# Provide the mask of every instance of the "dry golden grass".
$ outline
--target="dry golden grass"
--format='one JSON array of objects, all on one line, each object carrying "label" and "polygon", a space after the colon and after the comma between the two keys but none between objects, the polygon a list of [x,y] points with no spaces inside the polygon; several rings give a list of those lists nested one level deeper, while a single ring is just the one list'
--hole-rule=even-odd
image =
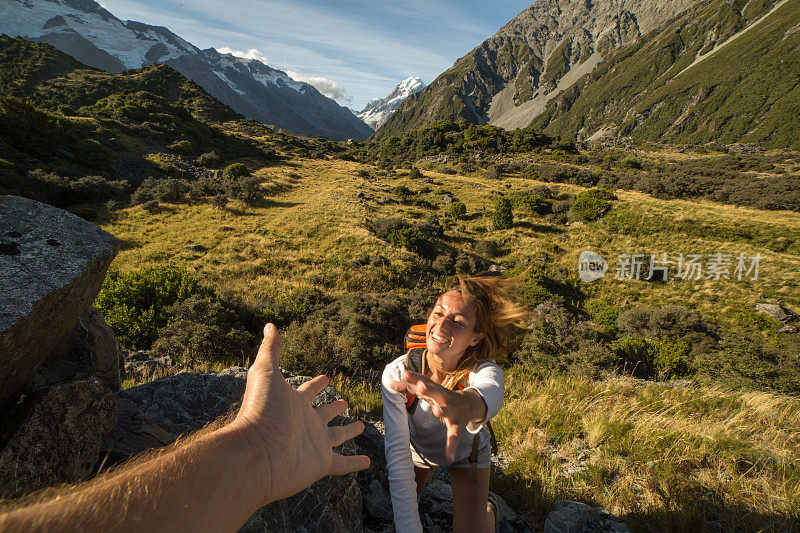
[{"label": "dry golden grass", "polygon": [[800,399],[764,392],[742,392],[719,387],[689,386],[685,387],[620,378],[597,381],[563,375],[538,380],[516,368],[508,374],[506,403],[494,423],[501,446],[510,464],[509,473],[495,480],[497,488],[524,510],[533,524],[540,524],[553,501],[560,498],[578,499],[603,507],[622,517],[634,530],[648,525],[658,531],[704,531],[706,521],[719,522],[725,531],[741,528],[745,531],[791,531],[800,524]]}]

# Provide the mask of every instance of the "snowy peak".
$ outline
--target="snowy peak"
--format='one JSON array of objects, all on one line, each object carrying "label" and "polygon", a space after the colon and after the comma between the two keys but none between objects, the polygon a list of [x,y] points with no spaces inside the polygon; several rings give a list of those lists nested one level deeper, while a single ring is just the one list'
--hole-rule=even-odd
[{"label": "snowy peak", "polygon": [[369,101],[364,108],[357,116],[370,126],[372,129],[377,130],[391,115],[407,97],[422,90],[426,86],[419,77],[409,77],[397,85],[386,98],[375,98]]}]

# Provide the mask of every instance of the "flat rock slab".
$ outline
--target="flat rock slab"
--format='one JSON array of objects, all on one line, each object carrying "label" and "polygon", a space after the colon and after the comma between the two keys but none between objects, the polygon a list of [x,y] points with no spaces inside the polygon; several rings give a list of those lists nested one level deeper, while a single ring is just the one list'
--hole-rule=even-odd
[{"label": "flat rock slab", "polygon": [[118,240],[87,221],[60,209],[28,199],[11,196],[0,196],[0,412],[15,403],[41,363],[46,359],[57,342],[68,333],[80,316],[92,303],[100,289],[107,270],[119,248]]},{"label": "flat rock slab", "polygon": [[[245,389],[247,369],[234,367],[215,373],[181,373],[117,392],[120,413],[117,425],[106,440],[104,447],[107,451],[108,465],[149,449],[172,443],[177,439],[205,426],[219,417],[236,412]],[[362,530],[362,498],[355,473],[342,476],[327,476],[292,497],[274,502],[256,511],[240,529],[244,533],[271,531],[299,531],[336,533]],[[313,401],[314,406],[330,403],[341,398],[337,391],[329,385]],[[356,444],[351,439],[336,449],[347,455],[359,453]],[[291,386],[296,387],[311,378],[284,374]],[[352,422],[348,411],[332,420],[332,425],[341,425]]]}]

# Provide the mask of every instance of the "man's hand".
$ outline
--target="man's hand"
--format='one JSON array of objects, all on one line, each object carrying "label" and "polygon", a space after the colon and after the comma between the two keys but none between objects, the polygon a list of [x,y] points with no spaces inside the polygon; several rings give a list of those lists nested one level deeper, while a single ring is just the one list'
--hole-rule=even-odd
[{"label": "man's hand", "polygon": [[331,449],[360,434],[365,429],[362,421],[343,426],[327,427],[328,422],[348,408],[346,401],[340,400],[314,409],[311,402],[330,380],[324,376],[319,376],[305,383],[295,390],[284,379],[279,369],[280,337],[274,325],[268,323],[264,329],[264,337],[255,361],[249,370],[242,405],[232,425],[239,426],[249,437],[249,441],[265,458],[265,467],[269,469],[265,478],[271,480],[264,488],[264,504],[293,495],[327,475],[340,475],[368,468],[370,459],[366,456],[342,456]]},{"label": "man's hand", "polygon": [[403,394],[414,394],[431,405],[433,414],[443,421],[447,429],[447,439],[445,447],[445,457],[450,463],[454,462],[458,444],[459,435],[463,428],[470,422],[479,423],[486,419],[487,407],[482,397],[474,389],[468,389],[464,391],[453,391],[445,388],[424,375],[404,370],[402,377],[403,381],[394,381],[389,384],[392,389]]}]

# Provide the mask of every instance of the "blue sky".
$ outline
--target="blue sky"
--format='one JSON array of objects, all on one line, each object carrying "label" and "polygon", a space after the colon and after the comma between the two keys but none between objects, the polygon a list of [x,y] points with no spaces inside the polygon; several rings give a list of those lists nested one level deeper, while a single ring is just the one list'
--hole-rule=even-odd
[{"label": "blue sky", "polygon": [[341,104],[360,110],[370,98],[385,96],[400,81],[410,76],[419,76],[427,84],[528,6],[530,1],[495,0],[491,1],[426,0],[382,1],[353,0],[335,1],[311,0],[99,0],[101,4],[119,18],[166,27],[200,48],[212,47],[266,60],[269,65],[289,72],[293,77],[312,83]]}]

